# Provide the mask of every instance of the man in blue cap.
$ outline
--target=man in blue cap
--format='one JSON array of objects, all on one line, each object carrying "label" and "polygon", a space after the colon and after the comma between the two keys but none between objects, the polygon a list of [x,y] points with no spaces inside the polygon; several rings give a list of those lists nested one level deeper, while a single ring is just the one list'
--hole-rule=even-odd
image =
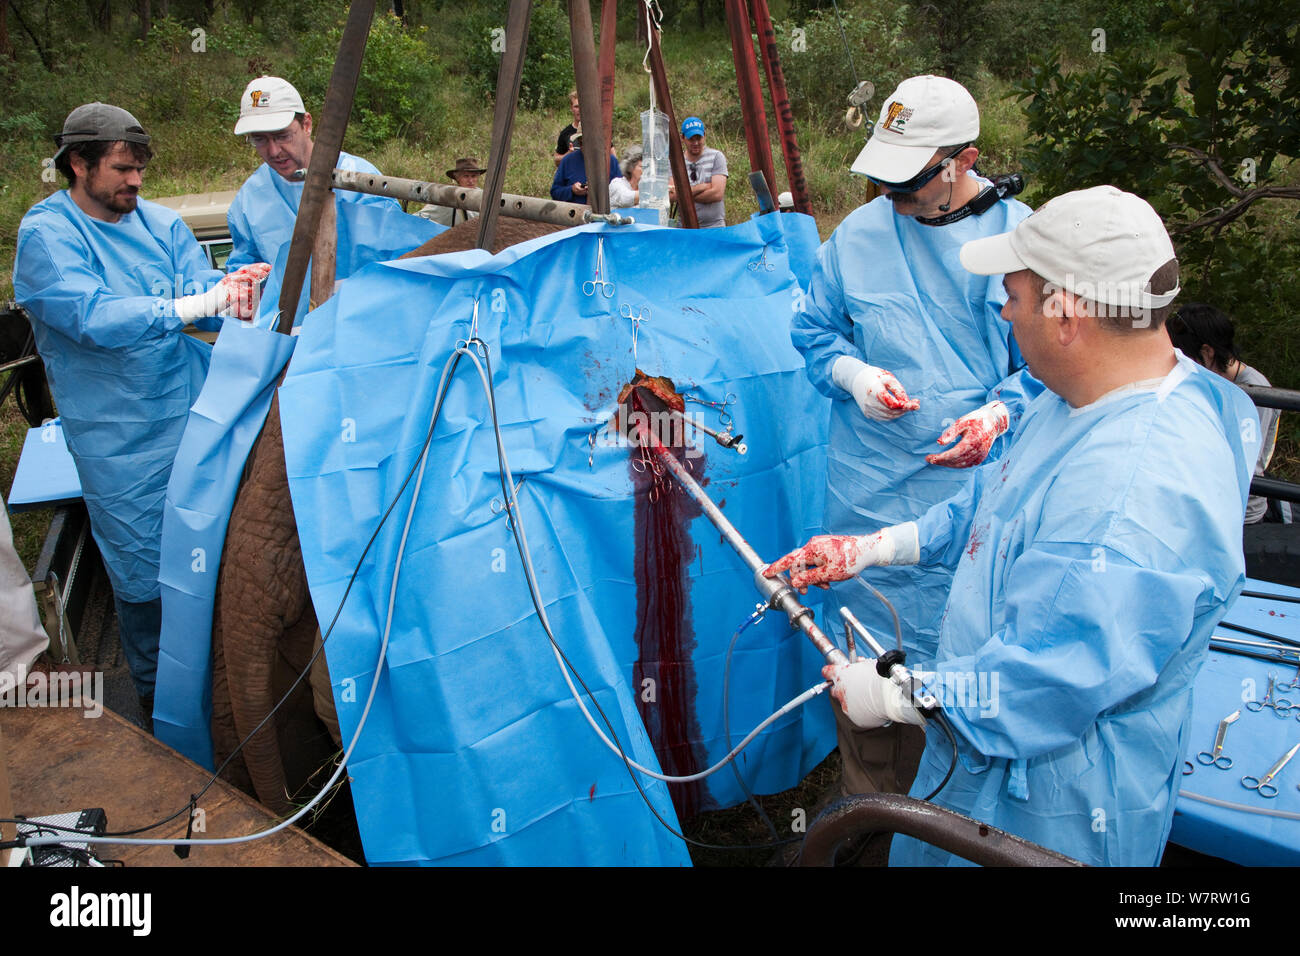
[{"label": "man in blue cap", "polygon": [[[684,142],[684,155],[700,228],[726,227],[724,196],[728,174],[726,158],[723,152],[705,145],[705,126],[700,118],[691,115],[682,122],[681,132]],[[676,202],[675,186],[669,184],[669,202]]]},{"label": "man in blue cap", "polygon": [[151,716],[161,613],[158,579],[163,502],[172,466],[188,414],[206,376],[211,346],[182,332],[188,321],[207,329],[221,328],[221,315],[249,319],[255,314],[257,285],[271,270],[266,263],[253,263],[227,276],[210,269],[198,242],[175,212],[138,198],[145,167],[152,156],[149,136],[131,113],[114,106],[95,102],[74,109],[66,119],[54,162],[70,185],[32,207],[19,227],[13,280],[16,297],[32,316],[33,330],[79,476],[94,535],[112,583],[122,644],[147,719]]}]

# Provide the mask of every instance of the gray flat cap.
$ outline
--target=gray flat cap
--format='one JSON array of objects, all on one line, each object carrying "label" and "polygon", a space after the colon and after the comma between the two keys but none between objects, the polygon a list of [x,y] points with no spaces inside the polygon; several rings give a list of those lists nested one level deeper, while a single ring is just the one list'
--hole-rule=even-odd
[{"label": "gray flat cap", "polygon": [[98,102],[78,106],[66,118],[62,132],[54,137],[59,148],[56,159],[71,145],[96,141],[122,141],[147,145],[152,141],[136,118],[127,111],[118,107]]}]

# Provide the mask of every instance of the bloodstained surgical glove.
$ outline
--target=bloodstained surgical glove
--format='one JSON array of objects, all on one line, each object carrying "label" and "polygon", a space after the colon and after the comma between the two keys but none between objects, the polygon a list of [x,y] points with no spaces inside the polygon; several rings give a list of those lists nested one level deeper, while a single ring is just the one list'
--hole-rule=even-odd
[{"label": "bloodstained surgical glove", "polygon": [[918,529],[913,521],[891,526],[869,535],[824,535],[812,537],[803,547],[794,550],[764,569],[765,576],[774,577],[783,571],[791,570],[791,585],[804,594],[810,584],[826,588],[829,582],[847,580],[870,566],[917,564],[920,556]]},{"label": "bloodstained surgical glove", "polygon": [[242,319],[253,319],[257,313],[259,283],[269,275],[272,267],[265,263],[254,263],[226,276],[205,292],[174,299],[175,314],[185,322],[211,316],[224,316]]},{"label": "bloodstained surgical glove", "polygon": [[876,669],[877,659],[860,659],[851,663],[828,664],[822,668],[822,676],[833,683],[831,695],[840,705],[847,717],[860,729],[878,728],[892,721],[920,726],[924,723],[921,715],[899,687],[889,680],[880,676]]},{"label": "bloodstained surgical glove", "polygon": [[994,441],[1009,428],[1009,414],[1005,403],[995,400],[958,419],[939,436],[937,443],[947,445],[961,435],[961,442],[946,451],[926,456],[927,463],[954,468],[965,468],[981,464],[987,456]]},{"label": "bloodstained surgical glove", "polygon": [[909,399],[905,390],[893,374],[888,371],[869,365],[851,356],[844,355],[837,359],[832,368],[832,378],[835,384],[851,394],[855,403],[865,416],[874,420],[885,421],[899,417],[907,412],[919,409],[919,401]]}]

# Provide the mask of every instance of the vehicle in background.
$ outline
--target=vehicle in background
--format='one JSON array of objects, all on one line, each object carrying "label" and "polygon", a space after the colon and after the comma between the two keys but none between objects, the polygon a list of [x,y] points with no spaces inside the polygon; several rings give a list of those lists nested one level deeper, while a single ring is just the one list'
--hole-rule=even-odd
[{"label": "vehicle in background", "polygon": [[233,245],[227,224],[227,211],[236,194],[235,190],[220,191],[158,198],[151,200],[178,213],[197,238],[213,268],[224,270],[225,264]]}]

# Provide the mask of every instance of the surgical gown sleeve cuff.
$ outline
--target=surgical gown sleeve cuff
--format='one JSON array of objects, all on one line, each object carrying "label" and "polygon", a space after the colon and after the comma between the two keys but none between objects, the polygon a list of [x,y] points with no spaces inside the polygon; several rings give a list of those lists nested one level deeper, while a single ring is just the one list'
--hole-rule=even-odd
[{"label": "surgical gown sleeve cuff", "polygon": [[953,567],[957,562],[968,538],[978,500],[979,481],[987,466],[981,466],[972,472],[957,494],[931,507],[916,520],[920,564]]},{"label": "surgical gown sleeve cuff", "polygon": [[1027,368],[1022,368],[1006,377],[988,392],[988,401],[1002,401],[1008,410],[1008,432],[1014,433],[1020,420],[1029,404],[1045,390],[1045,386],[1029,372]]}]

